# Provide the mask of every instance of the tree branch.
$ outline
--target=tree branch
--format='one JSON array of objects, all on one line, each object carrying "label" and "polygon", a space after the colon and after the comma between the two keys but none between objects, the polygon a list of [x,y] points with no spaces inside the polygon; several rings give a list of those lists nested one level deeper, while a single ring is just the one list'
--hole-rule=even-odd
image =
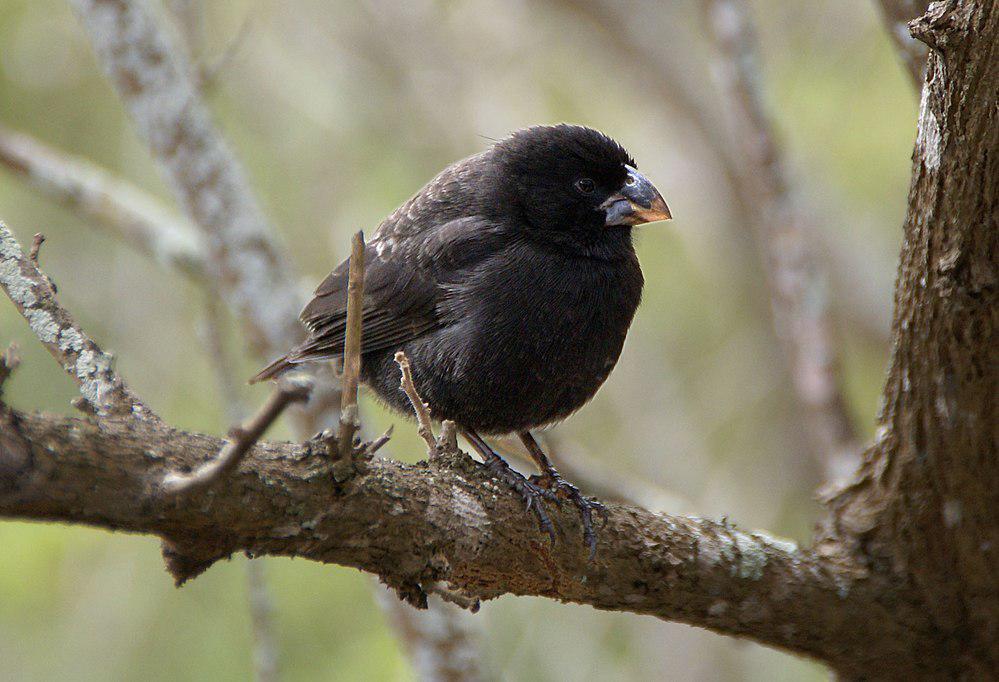
[{"label": "tree branch", "polygon": [[24,253],[8,227],[0,221],[0,286],[27,321],[32,331],[79,386],[81,394],[98,415],[135,415],[141,417],[154,417],[153,413],[138,400],[125,385],[114,370],[112,356],[102,351],[96,343],[79,328],[71,316],[58,304],[50,281]]},{"label": "tree branch", "polygon": [[[882,631],[913,628],[912,619],[899,620],[875,602],[871,579],[858,584],[852,567],[842,568],[788,542],[736,530],[732,525],[693,518],[661,516],[634,507],[612,506],[600,535],[596,562],[570,538],[578,534],[578,516],[571,510],[555,510],[553,517],[564,537],[554,548],[545,542],[515,496],[498,495],[487,469],[460,453],[443,452],[426,464],[406,465],[390,460],[372,460],[345,479],[335,479],[328,457],[316,457],[311,444],[253,442],[275,413],[274,403],[233,448],[247,448],[246,456],[230,474],[225,486],[191,489],[184,505],[160,493],[160,482],[173,472],[215,466],[225,444],[217,438],[178,430],[155,419],[139,419],[133,414],[107,413],[99,424],[53,416],[24,414],[0,405],[0,516],[84,523],[110,529],[157,534],[165,540],[168,568],[179,584],[235,552],[295,556],[352,566],[374,573],[412,604],[426,606],[426,590],[443,584],[472,599],[488,599],[504,593],[541,595],[613,610],[626,610],[701,625],[838,662],[830,648],[871,634],[843,616],[844,603],[863,611],[865,623]],[[5,277],[8,261],[33,270],[35,282],[43,281],[4,227],[2,250]],[[46,288],[45,307],[67,317]]]},{"label": "tree branch", "polygon": [[788,349],[789,366],[797,399],[803,408],[814,455],[829,482],[842,481],[857,469],[861,447],[839,383],[837,353],[833,342],[826,287],[799,210],[793,205],[777,139],[759,93],[760,79],[755,31],[743,0],[705,0],[707,23],[720,57],[717,69],[734,127],[732,139],[741,160],[743,181],[750,187],[759,207],[754,224],[759,251],[764,255],[776,332]]},{"label": "tree branch", "polygon": [[195,576],[216,560],[237,552],[301,557],[359,568],[373,573],[414,602],[426,598],[422,586],[441,581],[469,596],[485,600],[506,593],[540,596],[677,620],[831,660],[834,665],[888,654],[871,643],[909,642],[919,614],[890,614],[880,603],[894,588],[856,575],[788,542],[704,519],[659,515],[634,507],[610,505],[594,562],[574,538],[580,531],[573,509],[551,510],[564,540],[550,547],[516,497],[497,493],[488,471],[465,456],[445,454],[432,462],[409,465],[389,460],[374,460],[353,479],[338,488],[331,483],[328,461],[301,444],[259,442],[224,486],[193,494],[184,506],[151,493],[150,484],[167,472],[212,460],[222,444],[219,439],[153,424],[107,420],[99,427],[80,420],[7,411],[1,428],[30,450],[34,483],[0,499],[0,517],[64,521],[163,536],[185,558],[168,566],[179,583]]}]

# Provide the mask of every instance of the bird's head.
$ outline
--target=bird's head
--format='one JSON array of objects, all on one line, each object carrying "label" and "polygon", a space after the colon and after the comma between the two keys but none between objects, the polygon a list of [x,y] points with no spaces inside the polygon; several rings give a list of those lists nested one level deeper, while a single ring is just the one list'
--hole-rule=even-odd
[{"label": "bird's head", "polygon": [[667,205],[654,185],[637,170],[635,161],[617,142],[599,131],[576,125],[560,124],[551,126],[536,126],[518,131],[495,145],[492,154],[497,174],[495,185],[501,194],[498,205],[516,213],[518,218],[531,229],[561,242],[569,240],[591,243],[627,233],[633,226],[672,218]]}]

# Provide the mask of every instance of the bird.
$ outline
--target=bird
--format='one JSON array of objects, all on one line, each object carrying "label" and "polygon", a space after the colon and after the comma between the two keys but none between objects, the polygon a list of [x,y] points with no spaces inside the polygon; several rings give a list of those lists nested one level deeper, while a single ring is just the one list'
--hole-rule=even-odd
[{"label": "bird", "polygon": [[[492,474],[520,496],[554,543],[556,536],[544,503],[573,502],[580,514],[584,541],[592,557],[597,547],[592,515],[607,510],[561,476],[531,432],[562,422],[591,399],[615,366],[641,298],[644,280],[633,242],[634,226],[673,218],[663,197],[620,143],[596,129],[564,123],[519,129],[486,149],[447,167],[379,224],[365,248],[361,346],[362,380],[387,406],[409,416],[412,409],[402,389],[395,354],[402,350],[411,362],[413,384],[435,420],[452,420]],[[344,354],[349,257],[321,282],[300,316],[308,337],[251,379],[251,383],[272,379],[303,363],[334,360]],[[517,434],[541,472],[528,478],[510,466],[484,438]]]}]

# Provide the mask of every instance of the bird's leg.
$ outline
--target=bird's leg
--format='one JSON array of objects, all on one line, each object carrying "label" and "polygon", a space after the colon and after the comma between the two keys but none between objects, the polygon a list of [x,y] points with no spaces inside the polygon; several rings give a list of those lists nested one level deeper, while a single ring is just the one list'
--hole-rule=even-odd
[{"label": "bird's leg", "polygon": [[518,434],[530,454],[542,472],[540,476],[532,476],[530,480],[569,500],[579,509],[583,528],[584,542],[589,549],[591,560],[595,554],[596,548],[596,538],[593,528],[592,516],[594,511],[604,516],[607,510],[600,502],[583,496],[577,488],[562,477],[529,431],[523,431]]},{"label": "bird's leg", "polygon": [[484,464],[495,477],[503,482],[519,494],[525,500],[528,511],[533,510],[538,519],[541,530],[548,534],[553,544],[556,540],[554,527],[543,504],[543,499],[557,500],[553,492],[534,483],[515,470],[504,460],[473,430],[461,427],[462,433],[484,460]]}]

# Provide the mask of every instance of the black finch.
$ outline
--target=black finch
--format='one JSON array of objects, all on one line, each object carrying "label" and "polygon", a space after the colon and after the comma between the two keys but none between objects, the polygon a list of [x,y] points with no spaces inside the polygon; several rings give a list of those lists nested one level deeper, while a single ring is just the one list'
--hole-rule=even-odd
[{"label": "black finch", "polygon": [[[543,501],[571,500],[581,511],[585,543],[595,552],[592,512],[603,508],[560,477],[529,432],[570,416],[593,396],[615,366],[642,293],[643,277],[632,243],[632,226],[671,218],[665,201],[620,144],[597,130],[566,124],[519,130],[486,150],[449,166],[380,224],[366,247],[362,335],[362,379],[381,399],[400,412],[411,414],[393,355],[402,349],[411,362],[415,386],[436,420],[452,419],[495,475],[519,493],[534,511],[543,530],[556,538]],[[307,340],[254,376],[253,382],[272,378],[300,363],[337,359],[344,348],[348,266],[345,260],[319,286],[300,317],[308,332]],[[481,436],[517,433],[540,467],[541,475],[525,478],[506,464]]]}]

